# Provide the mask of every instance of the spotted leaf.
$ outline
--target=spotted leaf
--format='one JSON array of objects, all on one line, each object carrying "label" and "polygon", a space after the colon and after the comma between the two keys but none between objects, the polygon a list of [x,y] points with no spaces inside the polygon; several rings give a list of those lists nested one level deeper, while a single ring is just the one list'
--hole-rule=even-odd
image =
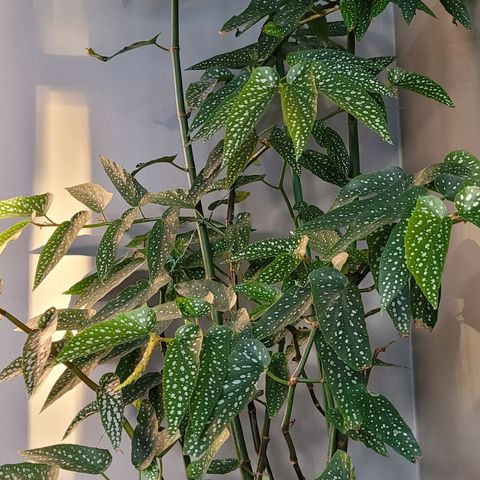
[{"label": "spotted leaf", "polygon": [[233,186],[236,181],[245,168],[253,153],[258,140],[254,131],[251,131],[242,142],[235,152],[232,153],[227,160],[227,174],[226,178],[228,186]]},{"label": "spotted leaf", "polygon": [[183,282],[175,284],[175,289],[177,293],[183,296],[198,297],[209,301],[216,310],[223,312],[231,310],[236,303],[237,297],[233,289],[219,282],[207,279],[203,279],[199,280],[192,280],[188,282]]},{"label": "spotted leaf", "polygon": [[164,371],[164,383],[163,387],[164,397],[164,407],[168,423],[168,430],[172,433],[177,430],[188,411],[189,404],[195,385],[199,369],[200,357],[200,353],[202,342],[202,334],[199,328],[193,324],[186,324],[178,329],[176,333],[175,338],[168,346],[165,362]]},{"label": "spotted leaf", "polygon": [[233,262],[258,260],[274,257],[284,253],[293,253],[300,244],[301,242],[301,237],[290,236],[292,237],[274,238],[259,241],[251,244],[241,251],[232,257]]},{"label": "spotted leaf", "polygon": [[269,142],[276,152],[281,156],[284,161],[288,163],[293,170],[299,175],[301,174],[301,166],[296,156],[293,142],[289,135],[283,129],[276,127],[270,129]]},{"label": "spotted leaf", "polygon": [[119,449],[122,435],[124,402],[123,403],[122,393],[118,388],[120,384],[119,378],[113,373],[106,373],[100,378],[96,401],[103,427],[115,451]]},{"label": "spotted leaf", "polygon": [[438,305],[438,296],[445,260],[447,254],[452,223],[444,203],[436,197],[430,196],[419,197],[415,210],[409,220],[405,237],[405,249],[407,266],[424,295],[435,309]]},{"label": "spotted leaf", "polygon": [[287,397],[288,391],[288,386],[278,382],[269,376],[268,373],[269,372],[282,379],[288,381],[289,377],[289,370],[286,355],[282,352],[275,352],[271,357],[271,359],[266,378],[266,385],[265,390],[268,416],[272,418],[276,416],[282,407]]},{"label": "spotted leaf", "polygon": [[63,439],[69,436],[78,425],[85,419],[89,417],[94,414],[98,413],[98,409],[96,401],[93,401],[88,404],[77,413],[64,434]]},{"label": "spotted leaf", "polygon": [[286,83],[282,83],[280,91],[281,93],[282,109],[286,125],[293,142],[297,161],[303,153],[315,119],[317,110],[317,93],[314,74],[310,62],[301,62],[292,67],[288,72],[286,79]]},{"label": "spotted leaf", "polygon": [[418,2],[418,0],[398,0],[398,4],[402,11],[402,13],[406,22],[409,23],[411,22],[413,18],[416,13]]},{"label": "spotted leaf", "polygon": [[455,107],[450,97],[442,87],[428,77],[415,73],[409,72],[402,69],[396,68],[389,71],[389,76],[388,76],[390,84],[394,86],[404,88],[420,94],[426,97],[431,98],[441,103],[450,107]]},{"label": "spotted leaf", "polygon": [[6,464],[0,466],[0,477],[4,480],[58,480],[59,468],[57,465],[22,463],[18,464]]},{"label": "spotted leaf", "polygon": [[343,186],[348,183],[348,178],[344,170],[343,166],[339,165],[333,158],[313,150],[306,150],[300,159],[301,165],[323,180],[334,185]]},{"label": "spotted leaf", "polygon": [[355,480],[356,478],[354,467],[350,457],[343,451],[337,450],[324,471],[321,476],[315,480]]},{"label": "spotted leaf", "polygon": [[27,197],[16,197],[0,201],[0,218],[12,218],[21,217],[44,216],[47,212],[53,199],[53,195],[49,193]]},{"label": "spotted leaf", "polygon": [[164,265],[167,261],[174,246],[176,235],[180,226],[179,217],[179,209],[175,207],[171,207],[164,214],[162,218],[155,223],[148,237],[147,250],[146,254],[150,276],[150,279],[154,281],[162,273]]},{"label": "spotted leaf", "polygon": [[72,361],[77,358],[104,350],[139,338],[149,333],[156,323],[156,316],[154,311],[148,307],[145,306],[126,313],[122,313],[111,319],[91,326],[82,331],[72,338],[60,352],[57,357],[58,362]]},{"label": "spotted leaf", "polygon": [[25,220],[17,223],[11,226],[4,231],[0,233],[0,252],[1,254],[9,242],[13,241],[19,238],[24,228],[28,226],[32,222],[29,220]]},{"label": "spotted leaf", "polygon": [[275,92],[278,85],[279,79],[276,71],[269,67],[259,67],[254,70],[249,79],[242,88],[235,100],[229,113],[226,125],[226,131],[224,145],[224,161],[228,164],[247,137],[248,137],[270,102]]},{"label": "spotted leaf", "polygon": [[76,200],[77,200],[92,210],[97,213],[103,212],[110,202],[113,196],[114,195],[103,188],[102,186],[92,182],[65,188]]},{"label": "spotted leaf", "polygon": [[117,190],[122,196],[128,204],[134,207],[140,206],[144,197],[147,193],[147,190],[130,174],[122,167],[113,161],[104,156],[102,156],[100,160],[106,173]]},{"label": "spotted leaf", "polygon": [[[57,314],[58,318],[57,325],[57,330],[80,330],[84,328],[96,310],[88,309],[64,308],[66,309],[57,309]],[[37,329],[43,316],[35,316],[27,322],[27,326],[33,329]]]},{"label": "spotted leaf", "polygon": [[33,462],[38,462],[55,465],[64,470],[90,474],[99,474],[108,469],[112,461],[112,457],[109,451],[104,449],[72,444],[59,444],[46,447],[28,450],[21,452],[21,455]]},{"label": "spotted leaf", "polygon": [[187,195],[187,191],[180,189],[171,189],[165,191],[146,194],[142,203],[149,204],[147,203],[158,204],[164,206],[170,207],[193,208],[194,206],[190,203],[191,199]]},{"label": "spotted leaf", "polygon": [[469,10],[468,4],[466,0],[440,0],[446,11],[462,24],[466,28],[470,30],[472,29],[472,23]]},{"label": "spotted leaf", "polygon": [[356,370],[363,370],[371,366],[371,348],[364,318],[364,310],[361,295],[357,286],[349,282],[348,278],[338,271],[328,266],[314,271],[309,275],[316,315],[326,342],[334,349],[337,354],[347,365]]},{"label": "spotted leaf", "polygon": [[302,257],[298,255],[294,255],[287,253],[279,255],[271,262],[255,274],[252,279],[257,282],[269,284],[274,284],[284,280],[294,271],[302,261]]},{"label": "spotted leaf", "polygon": [[415,325],[418,328],[423,328],[430,331],[435,327],[438,317],[438,308],[433,308],[416,283],[412,280],[411,285],[411,307]]},{"label": "spotted leaf", "polygon": [[152,462],[151,465],[141,472],[141,480],[161,480],[161,472],[159,464],[156,462]]},{"label": "spotted leaf", "polygon": [[156,443],[158,431],[158,423],[155,411],[152,406],[148,401],[144,400],[141,404],[137,419],[137,425],[134,431],[132,442],[131,462],[138,470],[144,470],[150,465],[156,454]]},{"label": "spotted leaf", "polygon": [[239,283],[235,288],[236,293],[241,293],[251,300],[261,303],[271,304],[278,300],[281,295],[281,293],[278,289],[273,286],[266,284],[258,282]]},{"label": "spotted leaf", "polygon": [[58,263],[68,251],[76,238],[78,234],[87,222],[90,217],[89,213],[85,211],[81,211],[74,215],[69,221],[65,221],[57,227],[43,248],[40,254],[35,274],[34,287],[35,289]]},{"label": "spotted leaf", "polygon": [[239,468],[239,463],[238,459],[234,458],[223,459],[213,460],[210,465],[207,471],[208,474],[212,474],[223,475],[231,472]]},{"label": "spotted leaf", "polygon": [[251,0],[249,4],[245,10],[229,19],[222,27],[221,32],[229,32],[238,29],[242,32],[259,21],[263,18],[279,9],[283,2],[280,0]]},{"label": "spotted leaf", "polygon": [[225,233],[225,237],[230,254],[234,255],[238,252],[246,248],[249,242],[252,227],[251,223],[252,221],[250,212],[242,212],[236,216],[233,223],[227,226]]},{"label": "spotted leaf", "polygon": [[480,187],[474,186],[467,186],[456,195],[455,200],[455,205],[458,211],[458,214],[464,219],[480,227]]},{"label": "spotted leaf", "polygon": [[202,317],[208,315],[211,309],[211,304],[207,301],[200,298],[192,297],[177,297],[176,302],[178,308],[183,317],[187,319],[190,319]]},{"label": "spotted leaf", "polygon": [[0,371],[0,383],[7,381],[21,375],[23,367],[23,358],[24,357],[20,356],[11,361],[4,369]]},{"label": "spotted leaf", "polygon": [[256,44],[252,44],[227,53],[216,55],[215,56],[200,62],[188,68],[188,70],[204,70],[216,67],[223,67],[237,69],[254,65],[256,62],[258,57]]},{"label": "spotted leaf", "polygon": [[129,230],[138,214],[138,208],[131,208],[124,213],[121,218],[114,221],[108,226],[101,240],[97,251],[96,258],[97,275],[101,281],[107,278],[115,263],[118,250],[121,240],[125,232]]},{"label": "spotted leaf", "polygon": [[309,288],[293,286],[282,295],[265,313],[260,319],[253,324],[253,332],[255,337],[259,339],[263,339],[281,330],[287,326],[296,322],[305,312],[310,307],[312,300],[311,293]]},{"label": "spotted leaf", "polygon": [[35,330],[29,334],[23,348],[23,374],[28,394],[32,394],[43,378],[46,366],[49,359],[52,343],[52,336],[56,330],[57,326],[58,315],[55,308],[51,308],[44,313],[41,318],[38,330]]},{"label": "spotted leaf", "polygon": [[223,385],[227,374],[228,366],[228,360],[233,340],[234,334],[231,329],[223,325],[219,325],[209,329],[205,335],[202,347],[199,372],[195,388],[190,401],[190,413],[189,434],[195,436],[199,437],[208,424],[208,422],[217,403],[223,392]]},{"label": "spotted leaf", "polygon": [[219,81],[228,81],[232,79],[233,75],[229,69],[221,67],[214,67],[205,71],[200,80],[197,81],[190,84],[186,92],[186,101],[189,108],[198,108],[201,104],[214,89]]},{"label": "spotted leaf", "polygon": [[405,285],[402,289],[386,308],[386,310],[392,320],[394,325],[398,332],[403,337],[408,337],[410,334],[410,330],[413,319],[413,313],[411,303],[411,294],[408,285]]}]

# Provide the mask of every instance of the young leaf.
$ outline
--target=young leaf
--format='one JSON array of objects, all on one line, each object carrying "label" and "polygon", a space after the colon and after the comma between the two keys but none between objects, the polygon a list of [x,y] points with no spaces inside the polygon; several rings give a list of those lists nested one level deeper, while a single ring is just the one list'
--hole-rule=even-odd
[{"label": "young leaf", "polygon": [[480,187],[474,186],[467,186],[456,195],[455,200],[455,205],[458,211],[458,214],[464,219],[480,227]]},{"label": "young leaf", "polygon": [[16,197],[0,201],[0,219],[21,217],[44,216],[47,212],[53,199],[53,196],[50,192],[45,194],[26,197]]},{"label": "young leaf", "polygon": [[348,278],[338,271],[329,267],[313,270],[309,275],[316,315],[326,342],[334,349],[337,354],[347,365],[356,370],[363,370],[371,366],[371,351],[369,339],[364,317],[364,310],[361,295],[356,285],[349,282]]},{"label": "young leaf", "polygon": [[272,418],[276,416],[282,407],[287,397],[288,391],[288,386],[278,382],[268,375],[269,372],[282,379],[288,381],[289,377],[289,372],[287,358],[283,352],[275,352],[271,357],[270,365],[267,372],[265,392],[266,396],[267,411],[270,418]]},{"label": "young leaf", "polygon": [[[103,449],[72,444],[60,444],[23,451],[21,455],[33,462],[38,462],[56,465],[62,469],[79,473],[94,474],[99,474],[108,469],[112,461],[112,456],[108,450]],[[35,480],[39,477],[35,476]]]},{"label": "young leaf", "polygon": [[35,289],[57,264],[68,251],[73,243],[79,232],[88,221],[90,214],[84,210],[76,214],[68,221],[64,222],[58,226],[43,248],[40,254],[35,274],[34,287]]},{"label": "young leaf", "polygon": [[164,371],[164,382],[163,386],[164,398],[164,407],[168,423],[168,428],[169,432],[174,433],[178,428],[187,412],[191,396],[195,387],[199,366],[200,352],[202,341],[202,334],[199,328],[193,324],[186,324],[177,330],[174,340],[168,346],[165,360]]},{"label": "young leaf", "polygon": [[278,85],[279,79],[276,71],[269,67],[260,67],[255,69],[235,100],[233,104],[227,119],[224,147],[224,160],[228,165],[235,154],[252,130],[270,102],[275,92]]},{"label": "young leaf", "polygon": [[113,161],[102,155],[101,162],[106,173],[117,190],[122,196],[128,204],[134,207],[140,206],[144,197],[147,193],[147,190],[133,177],[122,167]]},{"label": "young leaf", "polygon": [[189,431],[191,435],[199,437],[207,425],[211,415],[218,401],[222,394],[224,381],[227,374],[228,360],[234,335],[233,331],[229,328],[221,325],[210,328],[205,335],[203,342],[200,360],[200,367],[194,391],[190,401],[190,416]]},{"label": "young leaf", "polygon": [[125,232],[129,230],[138,214],[138,208],[131,208],[122,214],[121,218],[114,221],[108,226],[101,240],[97,251],[96,258],[97,275],[100,280],[103,281],[108,277],[115,263],[120,242]]},{"label": "young leaf", "polygon": [[39,464],[25,463],[20,463],[18,464],[6,464],[0,466],[0,478],[7,480],[57,480],[59,473],[59,467],[56,465]]},{"label": "young leaf", "polygon": [[174,246],[176,235],[180,226],[179,217],[179,209],[176,207],[170,207],[164,214],[162,218],[155,223],[148,237],[147,249],[146,253],[150,277],[153,282],[162,272],[164,265],[167,261]]},{"label": "young leaf", "polygon": [[191,83],[187,89],[186,96],[187,105],[191,109],[198,108],[201,104],[214,89],[219,81],[230,81],[233,77],[233,75],[229,69],[221,67],[216,67],[206,70],[199,81]]},{"label": "young leaf", "polygon": [[119,449],[122,435],[124,403],[123,404],[122,392],[118,389],[120,382],[118,376],[113,373],[105,373],[100,379],[97,391],[96,403],[99,411],[103,427],[115,451]]},{"label": "young leaf", "polygon": [[407,89],[420,94],[426,97],[431,98],[449,107],[454,107],[452,100],[443,88],[431,79],[425,76],[407,71],[399,68],[389,70],[388,78],[391,85]]},{"label": "young leaf", "polygon": [[354,467],[350,457],[343,451],[337,450],[324,471],[321,476],[315,480],[355,480],[356,478]]},{"label": "young leaf", "polygon": [[287,290],[279,300],[272,305],[260,319],[253,324],[253,328],[254,336],[259,339],[263,339],[281,330],[287,326],[296,322],[311,305],[312,299],[310,289],[301,287],[294,286]]},{"label": "young leaf", "polygon": [[92,210],[97,213],[103,212],[110,202],[113,196],[113,194],[104,189],[102,186],[92,182],[65,188],[76,200],[77,200]]},{"label": "young leaf", "polygon": [[22,232],[24,228],[32,222],[29,220],[25,220],[17,223],[11,226],[1,233],[0,234],[0,252],[1,254],[9,242],[18,239]]},{"label": "young leaf", "polygon": [[296,160],[298,161],[304,150],[316,116],[317,108],[317,91],[314,76],[310,62],[301,62],[292,67],[288,72],[286,79],[286,83],[281,84],[281,93],[282,109],[284,117],[289,133],[294,145]]},{"label": "young leaf", "polygon": [[56,331],[58,316],[55,308],[51,308],[43,314],[40,321],[39,330],[35,330],[29,334],[23,348],[23,374],[28,394],[31,395],[39,384],[42,379],[50,354],[52,342],[52,334]]},{"label": "young leaf", "polygon": [[137,339],[149,333],[156,323],[156,316],[154,311],[148,307],[146,306],[121,314],[111,319],[91,326],[79,333],[69,341],[57,356],[57,362],[71,361],[81,357]]},{"label": "young leaf", "polygon": [[137,425],[134,431],[132,442],[131,462],[139,470],[144,470],[150,465],[156,454],[156,443],[158,431],[158,422],[155,411],[149,401],[143,400],[137,418]]},{"label": "young leaf", "polygon": [[435,309],[438,305],[438,294],[446,256],[448,249],[452,221],[443,202],[435,196],[425,196],[418,199],[415,210],[409,220],[405,237],[405,250],[407,266],[427,299]]}]

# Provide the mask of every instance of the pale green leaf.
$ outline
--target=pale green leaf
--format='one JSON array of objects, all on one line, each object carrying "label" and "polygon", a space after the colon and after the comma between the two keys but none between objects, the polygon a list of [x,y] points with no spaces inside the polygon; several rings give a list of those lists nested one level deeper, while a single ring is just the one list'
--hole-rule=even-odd
[{"label": "pale green leaf", "polygon": [[458,211],[458,214],[464,219],[480,227],[480,187],[474,186],[467,186],[458,193],[455,198],[455,205]]},{"label": "pale green leaf", "polygon": [[97,213],[103,212],[110,202],[113,196],[113,194],[104,189],[101,185],[89,182],[66,188],[67,191],[77,200],[92,210]]},{"label": "pale green leaf", "polygon": [[25,220],[17,223],[11,226],[4,231],[0,233],[0,252],[1,254],[9,242],[13,241],[19,238],[24,228],[28,226],[32,222],[29,220]]},{"label": "pale green leaf", "polygon": [[49,193],[27,197],[16,197],[0,201],[0,218],[30,217],[35,216],[44,216],[47,212],[53,199],[53,195]]},{"label": "pale green leaf", "polygon": [[237,297],[233,289],[219,282],[208,279],[202,279],[200,280],[193,280],[186,282],[177,283],[175,286],[177,293],[183,296],[198,297],[208,300],[217,311],[224,312],[231,310],[236,303]]},{"label": "pale green leaf", "polygon": [[203,317],[209,314],[211,310],[211,304],[207,301],[200,298],[192,297],[176,297],[176,303],[178,308],[183,318],[188,319]]},{"label": "pale green leaf", "polygon": [[0,371],[0,383],[7,381],[21,375],[23,367],[23,358],[24,357],[20,356],[11,361],[4,369]]}]

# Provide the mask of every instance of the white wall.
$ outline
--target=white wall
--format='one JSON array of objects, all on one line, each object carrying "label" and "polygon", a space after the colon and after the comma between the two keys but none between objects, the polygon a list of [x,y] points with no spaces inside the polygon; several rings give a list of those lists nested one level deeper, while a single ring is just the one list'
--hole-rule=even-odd
[{"label": "white wall", "polygon": [[[140,0],[5,0],[0,3],[0,56],[2,68],[0,75],[0,146],[2,171],[0,198],[49,189],[58,196],[54,218],[67,218],[76,208],[61,187],[90,180],[108,183],[99,166],[97,156],[104,153],[129,168],[142,161],[179,152],[169,56],[158,49],[145,48],[105,64],[83,56],[83,48],[90,46],[103,53],[114,52],[124,45],[164,32],[158,40],[168,46],[169,14],[168,1]],[[0,436],[0,463],[19,461],[16,450],[57,441],[76,411],[91,398],[91,393],[81,388],[38,417],[37,413],[46,391],[42,390],[28,407],[21,379],[0,386],[0,431],[7,433]],[[7,284],[0,304],[22,318],[38,313],[51,304],[59,306],[69,301],[57,295],[88,270],[91,260],[85,255],[68,259],[66,266],[52,273],[38,292],[28,294],[36,255],[26,256],[27,249],[39,247],[47,232],[25,235],[0,257],[0,271]],[[186,66],[206,57],[247,43],[252,37],[238,40],[231,36],[220,36],[216,33],[224,20],[248,2],[217,0],[184,0],[182,4],[183,61]],[[297,419],[292,431],[300,452],[301,467],[310,479],[321,473],[324,465],[326,443],[323,419],[314,410],[305,391],[301,391],[294,415]],[[351,444],[359,478],[400,480],[417,478],[417,469],[394,454],[388,459],[383,459],[359,446]],[[277,193],[257,185],[252,188],[252,198],[244,205],[255,212],[254,225],[270,233],[284,232],[291,228]],[[374,373],[371,389],[388,395],[410,423],[414,422],[410,370],[397,369]],[[399,164],[399,149],[384,144],[372,133],[362,128],[362,160],[365,171]],[[360,52],[369,55],[388,55],[394,52],[392,13],[388,11],[360,47]],[[186,186],[184,179],[177,171],[154,169],[141,180],[152,190]],[[4,365],[19,352],[22,336],[3,321],[0,325],[0,363]],[[276,479],[287,480],[293,477],[284,443],[277,429],[269,451],[276,464]],[[334,190],[306,175],[304,190],[307,200],[325,208]],[[388,319],[379,316],[370,320],[374,346],[380,346],[397,337]],[[94,417],[85,422],[84,433],[71,440],[109,447]],[[126,444],[111,474],[111,478],[135,478],[129,463],[129,450]],[[389,351],[389,360],[409,366],[409,344],[399,341]],[[271,180],[278,175],[279,163],[272,153],[264,156],[263,164]],[[181,478],[181,459],[171,455],[167,467],[167,478]],[[398,140],[396,105],[389,108],[394,139]],[[199,164],[203,163],[209,145],[195,146]],[[118,201],[113,210],[118,214],[124,206]],[[62,472],[63,479],[81,478]],[[88,238],[80,244],[87,247],[94,243]],[[197,74],[188,72],[185,79],[195,79]]]}]

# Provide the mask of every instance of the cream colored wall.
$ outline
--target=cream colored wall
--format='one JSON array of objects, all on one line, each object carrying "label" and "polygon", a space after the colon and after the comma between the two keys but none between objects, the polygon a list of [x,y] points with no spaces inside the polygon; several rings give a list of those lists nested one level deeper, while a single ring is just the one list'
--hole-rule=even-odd
[{"label": "cream colored wall", "polygon": [[[444,278],[440,317],[433,333],[419,332],[415,334],[413,350],[417,425],[424,456],[420,466],[422,480],[478,480],[480,473],[478,450],[480,443],[480,377],[478,367],[480,363],[480,319],[478,313],[480,270],[480,230],[472,226],[457,226],[454,230]],[[455,149],[465,149],[480,157],[480,54],[480,38],[478,32],[480,25],[480,9],[472,2],[477,33],[471,33],[452,24],[450,19],[438,10],[438,21],[419,14],[408,29],[398,17],[397,24],[398,65],[425,74],[439,81],[451,95],[456,107],[453,111],[432,101],[405,92],[400,98],[403,160],[406,169],[413,171],[442,160],[447,153]]]}]

